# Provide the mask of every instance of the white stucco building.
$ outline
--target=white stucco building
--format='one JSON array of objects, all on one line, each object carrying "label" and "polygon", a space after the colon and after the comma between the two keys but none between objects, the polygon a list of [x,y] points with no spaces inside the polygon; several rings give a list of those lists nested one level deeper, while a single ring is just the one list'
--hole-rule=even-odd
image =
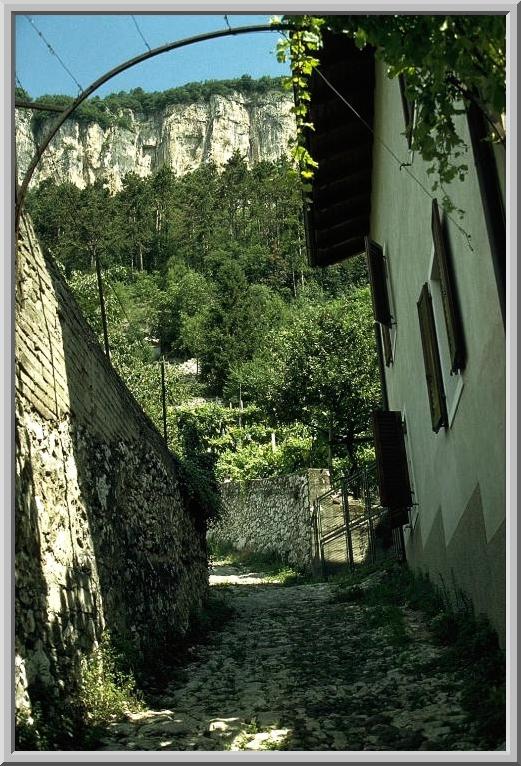
[{"label": "white stucco building", "polygon": [[317,129],[310,140],[310,151],[319,164],[313,187],[313,205],[307,216],[307,230],[312,263],[326,265],[366,251],[373,292],[376,334],[381,360],[383,413],[375,415],[375,435],[382,501],[395,509],[395,524],[403,527],[407,561],[411,566],[428,572],[434,584],[470,597],[477,612],[485,613],[505,640],[505,561],[506,517],[505,472],[505,261],[504,152],[479,139],[483,128],[479,111],[461,116],[456,126],[468,146],[466,161],[469,169],[463,182],[456,181],[446,190],[463,216],[445,214],[429,193],[432,181],[425,162],[411,151],[404,131],[413,116],[413,106],[404,98],[403,83],[388,78],[383,65],[367,50],[359,51],[345,36],[329,36],[321,56],[321,76],[314,75],[311,118]]}]

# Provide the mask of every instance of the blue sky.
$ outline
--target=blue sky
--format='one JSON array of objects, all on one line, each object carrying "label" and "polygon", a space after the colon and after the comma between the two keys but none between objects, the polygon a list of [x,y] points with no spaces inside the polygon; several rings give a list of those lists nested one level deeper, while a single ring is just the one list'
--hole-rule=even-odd
[{"label": "blue sky", "polygon": [[[288,73],[287,66],[278,63],[275,55],[276,33],[262,32],[200,43],[159,56],[119,75],[97,91],[97,95],[139,87],[149,91],[166,89],[192,81],[232,78],[247,74],[257,78],[263,75],[277,76]],[[31,12],[30,17],[81,85],[85,87],[106,71],[128,59],[145,51],[146,47],[130,15],[37,14]],[[76,95],[78,88],[24,15],[16,17],[16,73],[23,87],[34,97],[47,93]],[[227,27],[223,15],[153,14],[135,14],[138,25],[151,48],[179,39]],[[240,15],[227,14],[231,27],[267,23],[270,16]]]}]

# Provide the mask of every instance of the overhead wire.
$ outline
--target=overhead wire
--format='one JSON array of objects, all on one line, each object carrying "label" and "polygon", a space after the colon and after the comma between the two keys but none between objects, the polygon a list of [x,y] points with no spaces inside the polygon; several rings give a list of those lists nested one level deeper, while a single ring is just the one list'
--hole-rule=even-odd
[{"label": "overhead wire", "polygon": [[18,86],[18,87],[26,93],[27,93],[26,89],[23,86],[17,73],[15,73],[15,79]]},{"label": "overhead wire", "polygon": [[[352,105],[335,87],[320,70],[319,68],[315,68],[315,72],[320,76],[325,83],[362,123],[370,132],[373,136],[386,150],[398,164],[400,170],[404,170],[416,183],[431,200],[436,199],[431,192],[417,177],[409,168],[409,163],[403,162],[381,137],[376,134],[372,127],[359,113]],[[471,244],[471,236],[449,213],[447,216],[465,238],[470,249],[473,253],[473,248]]]},{"label": "overhead wire", "polygon": [[32,26],[47,47],[49,51],[53,56],[57,58],[62,67],[71,78],[74,82],[78,89],[80,93],[84,90],[82,86],[72,72],[67,66],[63,60],[59,55],[40,30],[36,25],[33,20],[29,15],[25,14],[24,15],[27,20]]},{"label": "overhead wire", "polygon": [[148,50],[151,51],[151,48],[146,39],[134,15],[131,15],[131,17],[137,30],[143,41]]}]

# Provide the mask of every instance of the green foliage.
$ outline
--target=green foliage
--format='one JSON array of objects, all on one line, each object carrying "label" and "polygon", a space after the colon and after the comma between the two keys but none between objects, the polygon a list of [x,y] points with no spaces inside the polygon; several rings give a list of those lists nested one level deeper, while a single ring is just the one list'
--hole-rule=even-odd
[{"label": "green foliage", "polygon": [[[101,182],[80,190],[70,184],[43,183],[29,194],[28,205],[43,248],[59,262],[83,311],[101,342],[102,328],[95,260],[100,259],[112,363],[161,433],[163,429],[160,368],[153,356],[152,338],[156,338],[165,357],[168,445],[183,461],[186,493],[191,506],[205,519],[219,514],[216,480],[242,480],[297,472],[309,467],[323,467],[331,456],[334,470],[347,470],[364,460],[364,444],[356,439],[367,434],[369,412],[378,386],[365,263],[362,257],[323,271],[306,265],[298,175],[287,160],[259,163],[250,170],[241,155],[235,154],[221,173],[211,163],[179,178],[165,167],[146,179],[127,174],[120,192],[111,195]],[[192,398],[210,396],[224,397],[234,407],[193,407]],[[177,361],[197,359],[198,377],[178,373]],[[246,406],[240,414],[239,391]]]},{"label": "green foliage", "polygon": [[[346,297],[330,301],[316,302],[303,299],[295,303],[293,310],[280,328],[268,334],[261,349],[251,362],[242,365],[232,371],[228,391],[242,381],[244,390],[249,399],[254,401],[278,423],[286,424],[298,421],[308,425],[317,440],[328,440],[341,455],[347,450],[352,464],[356,464],[357,440],[368,433],[370,414],[378,399],[378,389],[375,352],[372,343],[372,318],[368,288],[352,290]],[[336,436],[335,446],[331,442],[331,433]]]},{"label": "green foliage", "polygon": [[21,87],[17,86],[15,89],[15,99],[18,100],[30,101],[31,100],[29,95],[25,89]]},{"label": "green foliage", "polygon": [[16,750],[88,750],[96,747],[104,730],[109,723],[122,717],[129,712],[136,712],[144,709],[141,694],[137,689],[134,677],[134,666],[138,664],[132,659],[136,652],[128,643],[120,642],[117,650],[109,632],[105,631],[99,644],[80,659],[80,682],[68,697],[56,695],[42,689],[38,694],[38,701],[33,701],[30,711],[23,708],[17,716],[16,725]]},{"label": "green foliage", "polygon": [[[237,92],[255,100],[270,92],[283,91],[283,78],[263,76],[257,80],[246,74],[239,78],[226,80],[210,80],[202,82],[194,82],[164,91],[147,92],[139,87],[127,92],[123,91],[110,94],[104,97],[94,96],[83,102],[75,111],[73,117],[81,124],[98,123],[104,130],[113,127],[132,130],[131,112],[147,116],[159,112],[170,106],[203,102],[208,102],[213,95],[230,96]],[[75,101],[73,96],[45,94],[33,100],[37,104],[50,104],[67,107]],[[34,111],[33,124],[37,132],[50,117],[56,117],[54,112]],[[27,93],[18,87],[16,97],[31,100]]]},{"label": "green foliage", "polygon": [[[219,481],[230,480],[243,481],[265,477],[295,473],[308,467],[311,463],[312,437],[307,428],[300,423],[295,423],[274,429],[263,422],[263,413],[259,408],[251,406],[244,409],[224,407],[218,404],[207,404],[203,406],[192,407],[188,405],[177,408],[177,424],[182,437],[181,451],[187,456],[186,440],[189,434],[193,445],[191,455],[200,450]],[[272,444],[272,433],[275,433],[275,448]]]},{"label": "green foliage", "polygon": [[211,559],[230,566],[236,567],[243,571],[256,571],[262,573],[264,581],[286,586],[302,584],[311,581],[308,574],[291,566],[277,553],[273,551],[252,551],[246,548],[239,551],[233,548],[214,541],[210,537],[209,546],[209,551]]},{"label": "green foliage", "polygon": [[[312,441],[311,433],[301,424],[294,425],[273,431],[268,427],[251,429],[231,429],[227,435],[231,442],[228,447],[221,455],[216,468],[218,477],[222,480],[244,481],[266,477],[296,473],[309,467],[311,461]],[[273,447],[271,441],[271,433],[278,435],[278,443]]]},{"label": "green foliage", "polygon": [[307,115],[310,98],[309,77],[318,64],[317,52],[322,44],[322,31],[327,29],[345,34],[354,40],[358,47],[374,46],[377,56],[386,62],[388,77],[406,76],[406,96],[414,102],[416,115],[412,133],[412,146],[429,165],[428,174],[434,174],[433,191],[440,187],[443,193],[444,207],[449,210],[454,207],[443,188],[456,179],[463,180],[468,169],[461,159],[465,143],[456,130],[455,118],[470,101],[477,104],[489,120],[491,140],[499,140],[504,136],[501,120],[506,104],[505,76],[506,54],[505,15],[368,15],[351,16],[292,16],[285,18],[298,26],[298,31],[280,42],[278,54],[280,60],[291,60],[297,105],[295,109],[298,127],[297,151],[304,185],[309,184],[315,165],[306,150],[306,131],[312,128]]},{"label": "green foliage", "polygon": [[41,703],[35,703],[32,707],[31,713],[28,709],[24,708],[17,714],[15,734],[15,746],[17,750],[38,751],[43,751],[52,749],[54,741],[55,735],[54,727],[48,722],[43,714]]},{"label": "green foliage", "polygon": [[109,633],[106,630],[98,646],[94,648],[90,654],[81,659],[81,681],[78,698],[79,705],[83,708],[86,720],[93,726],[105,725],[129,712],[136,712],[143,709],[143,704],[135,686],[135,682],[132,676],[118,669],[118,663],[119,659],[113,647]]}]

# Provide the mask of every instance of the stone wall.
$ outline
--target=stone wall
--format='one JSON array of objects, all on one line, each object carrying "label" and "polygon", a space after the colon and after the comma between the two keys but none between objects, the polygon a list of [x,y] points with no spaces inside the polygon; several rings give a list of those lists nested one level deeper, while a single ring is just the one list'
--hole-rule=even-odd
[{"label": "stone wall", "polygon": [[182,467],[110,365],[56,267],[42,255],[28,219],[22,219],[16,266],[16,555],[15,560],[16,592],[16,693],[18,709],[65,698],[74,692],[79,677],[80,657],[94,647],[106,627],[116,640],[127,642],[141,654],[150,654],[186,630],[191,616],[200,609],[208,588],[205,525],[184,487]]},{"label": "stone wall", "polygon": [[305,569],[310,569],[316,560],[316,536],[313,529],[312,507],[314,499],[329,488],[329,475],[326,470],[310,469],[303,475],[293,475],[255,480],[241,484],[230,482],[222,485],[222,495],[224,510],[220,520],[210,531],[209,540],[214,543],[254,553],[274,553],[290,564]]}]

